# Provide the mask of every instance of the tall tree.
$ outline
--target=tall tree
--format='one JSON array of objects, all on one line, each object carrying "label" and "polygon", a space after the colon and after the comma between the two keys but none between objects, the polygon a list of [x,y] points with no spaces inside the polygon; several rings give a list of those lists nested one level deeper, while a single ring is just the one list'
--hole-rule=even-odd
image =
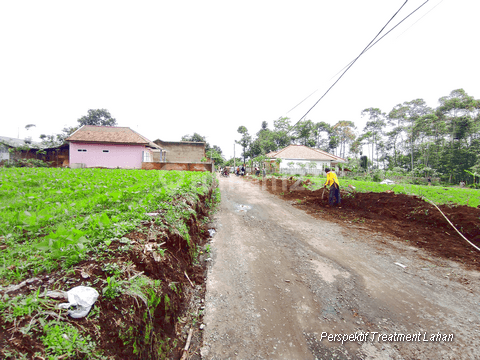
[{"label": "tall tree", "polygon": [[443,115],[449,129],[452,145],[455,139],[456,140],[460,141],[465,139],[471,132],[474,128],[474,119],[476,114],[478,114],[478,100],[476,100],[471,96],[470,96],[462,89],[452,90],[449,96],[443,97],[439,99],[440,105],[438,110]]},{"label": "tall tree", "polygon": [[361,152],[362,145],[363,145],[360,137],[356,137],[352,142],[350,146],[350,153],[354,154],[356,159],[358,158],[358,154],[362,153]]},{"label": "tall tree", "polygon": [[264,155],[270,152],[278,149],[275,139],[275,132],[269,129],[268,128],[268,124],[265,120],[262,123],[261,129],[257,132],[255,140],[253,140],[251,144],[249,153],[250,157],[254,158],[258,156]]},{"label": "tall tree", "polygon": [[415,169],[414,168],[414,150],[415,142],[419,134],[418,129],[420,129],[414,125],[421,117],[426,115],[432,111],[426,104],[423,99],[415,99],[415,100],[404,102],[402,110],[404,114],[403,120],[405,125],[404,124],[404,129],[406,130],[410,145],[411,165],[411,170]]},{"label": "tall tree", "polygon": [[386,145],[388,149],[393,149],[393,162],[392,167],[394,167],[398,166],[397,160],[397,156],[399,152],[398,147],[397,149],[398,140],[401,135],[402,131],[403,131],[401,126],[396,126],[390,131],[386,133],[387,137],[387,140]]},{"label": "tall tree", "polygon": [[195,132],[191,135],[188,134],[181,137],[181,141],[198,142],[204,142],[209,149],[210,146],[205,137]]},{"label": "tall tree", "polygon": [[62,133],[51,135],[41,134],[40,139],[42,140],[42,144],[53,147],[60,145],[64,143],[66,138],[70,136],[74,132],[84,125],[111,126],[116,126],[117,124],[116,119],[112,118],[110,113],[104,109],[97,109],[95,110],[89,109],[87,115],[80,118],[76,121],[80,124],[77,126],[66,126],[62,129]]},{"label": "tall tree", "polygon": [[277,150],[283,148],[291,144],[293,136],[289,131],[291,130],[290,119],[287,117],[281,117],[274,121],[274,130],[273,128],[274,136],[274,140],[277,146]]},{"label": "tall tree", "polygon": [[240,126],[237,130],[237,132],[241,134],[242,137],[239,141],[235,141],[242,146],[243,150],[243,155],[244,163],[246,163],[246,159],[247,153],[246,149],[250,146],[252,139],[248,132],[247,128],[244,126]]},{"label": "tall tree", "polygon": [[345,158],[346,144],[351,142],[355,139],[355,135],[353,131],[356,127],[352,121],[342,120],[337,122],[332,128],[332,129],[338,137],[340,148],[339,156]]},{"label": "tall tree", "polygon": [[315,147],[316,147],[322,150],[327,151],[329,150],[330,138],[331,134],[332,136],[332,131],[331,126],[327,123],[322,121],[315,124],[314,134],[315,138]]},{"label": "tall tree", "polygon": [[377,144],[382,136],[384,127],[387,125],[385,120],[386,114],[382,112],[379,108],[369,108],[362,111],[361,115],[369,117],[370,121],[367,121],[364,131],[369,134],[372,141],[372,163],[374,158],[373,154],[375,149],[376,155],[377,167],[378,165],[378,157]]},{"label": "tall tree", "polygon": [[315,139],[314,134],[315,124],[310,120],[305,120],[298,123],[295,128],[294,131],[295,140],[301,145],[310,146],[315,146]]},{"label": "tall tree", "polygon": [[87,115],[82,117],[77,120],[80,126],[86,125],[109,126],[116,126],[117,124],[116,119],[112,117],[108,110],[104,109],[89,109]]}]

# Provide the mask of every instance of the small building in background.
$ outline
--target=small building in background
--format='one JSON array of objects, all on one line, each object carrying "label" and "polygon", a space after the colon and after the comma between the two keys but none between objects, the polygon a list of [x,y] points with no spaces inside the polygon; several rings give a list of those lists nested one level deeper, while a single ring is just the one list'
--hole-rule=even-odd
[{"label": "small building in background", "polygon": [[159,139],[153,141],[158,145],[167,152],[166,155],[166,161],[174,163],[199,163],[203,161],[207,158],[205,148],[206,150],[206,144],[203,142],[198,142],[180,141],[176,142],[168,141],[163,141]]},{"label": "small building in background", "polygon": [[86,167],[140,169],[142,168],[142,163],[151,162],[160,162],[165,161],[166,153],[164,149],[149,140],[128,127],[118,127],[86,125],[80,128],[69,136],[66,140],[69,144],[69,163],[72,168]]},{"label": "small building in background", "polygon": [[[271,171],[291,173],[297,173],[301,172],[310,173],[321,173],[326,167],[334,169],[340,164],[348,162],[342,158],[319,149],[312,148],[302,145],[290,145],[282,149],[266,154],[266,161],[267,169]],[[280,165],[278,164],[277,159],[281,159]],[[289,166],[288,163],[293,163],[293,166]]]},{"label": "small building in background", "polygon": [[57,146],[53,146],[45,147],[42,149],[44,152],[41,159],[45,161],[50,163],[50,166],[55,167],[69,167],[69,143],[64,143]]},{"label": "small building in background", "polygon": [[5,137],[0,136],[0,163],[12,161],[35,159],[41,160],[49,163],[50,166],[55,167],[64,167],[69,165],[69,145],[66,143],[56,146],[48,146],[42,143],[30,141],[29,139],[21,139]]},{"label": "small building in background", "polygon": [[34,142],[28,139],[20,139],[0,136],[0,161],[3,162],[13,161],[23,159],[41,159],[42,155],[37,152],[42,149],[42,145],[40,143]]}]

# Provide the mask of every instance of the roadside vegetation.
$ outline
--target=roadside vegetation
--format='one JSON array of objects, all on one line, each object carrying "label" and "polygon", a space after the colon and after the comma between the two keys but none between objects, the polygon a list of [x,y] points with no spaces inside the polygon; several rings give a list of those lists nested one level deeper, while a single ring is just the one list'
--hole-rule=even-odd
[{"label": "roadside vegetation", "polygon": [[[356,192],[366,193],[370,192],[377,193],[388,191],[398,194],[414,195],[422,198],[426,198],[436,204],[464,205],[474,207],[480,206],[480,192],[478,189],[447,186],[443,186],[440,184],[434,186],[418,185],[407,182],[395,184],[381,184],[378,182],[357,180],[345,177],[341,177],[339,180],[342,188],[346,188],[350,185],[354,187]],[[326,177],[320,176],[293,176],[296,178],[309,179],[307,188],[314,191],[322,187],[326,180]],[[278,178],[289,178],[293,175],[273,174],[275,175],[267,175],[267,178],[275,177]],[[250,175],[252,178],[261,179],[261,176]]]},{"label": "roadside vegetation", "polygon": [[[202,245],[208,236],[206,225],[208,217],[220,195],[211,174],[198,172],[86,169],[16,168],[1,168],[0,173],[0,325],[0,357],[7,359],[75,359],[166,358],[180,345],[175,338],[178,320],[188,293],[183,286],[203,277],[197,258],[203,251]],[[100,296],[86,319],[71,319],[65,310],[57,308],[59,301],[52,298],[52,291],[63,293],[77,286],[87,286],[96,289]]]},{"label": "roadside vegetation", "polygon": [[[467,188],[452,187],[419,185],[411,184],[379,184],[378,182],[362,181],[345,178],[340,178],[341,186],[346,188],[350,185],[354,186],[356,191],[364,193],[369,192],[373,192],[378,193],[388,191],[392,191],[397,194],[415,195],[419,197],[424,197],[432,201],[437,204],[451,204],[464,205],[475,207],[480,206],[480,194],[479,190]],[[327,178],[310,177],[312,184],[311,190],[315,190],[323,186]]]}]

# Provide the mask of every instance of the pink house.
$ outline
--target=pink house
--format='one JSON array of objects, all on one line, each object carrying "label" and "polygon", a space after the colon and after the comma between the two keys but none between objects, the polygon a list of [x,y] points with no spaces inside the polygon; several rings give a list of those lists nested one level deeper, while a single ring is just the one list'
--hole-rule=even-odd
[{"label": "pink house", "polygon": [[142,169],[142,162],[165,161],[165,151],[159,146],[127,127],[116,127],[85,125],[76,131],[65,140],[69,142],[69,159],[70,167],[98,167],[111,168]]}]

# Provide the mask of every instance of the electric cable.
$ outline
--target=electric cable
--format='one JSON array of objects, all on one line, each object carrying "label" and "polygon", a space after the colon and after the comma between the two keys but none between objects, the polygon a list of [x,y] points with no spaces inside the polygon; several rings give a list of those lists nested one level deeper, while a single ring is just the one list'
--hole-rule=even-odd
[{"label": "electric cable", "polygon": [[[445,0],[441,0],[439,3],[432,8],[416,21],[400,34],[397,38],[404,34],[407,31],[412,27],[424,17],[433,10]],[[423,4],[422,5],[423,7]]]},{"label": "electric cable", "polygon": [[[368,48],[365,52],[366,52],[372,48],[372,47],[386,36],[394,29],[412,15],[424,5],[430,0],[428,0],[414,10],[409,14],[406,16],[392,28],[385,33],[381,38],[376,41],[371,45]],[[405,30],[402,34],[398,35],[399,37],[414,25],[418,22],[430,12],[443,2],[443,0],[441,0],[439,3],[425,13],[421,18],[416,21]],[[346,67],[352,63],[351,61],[349,64],[344,66],[341,70],[330,78],[330,80],[334,78],[343,71]]]},{"label": "electric cable", "polygon": [[[367,48],[365,52],[369,50],[387,35],[403,22],[409,17],[426,4],[429,0],[426,0],[426,1],[414,10],[408,15],[405,17],[399,22],[380,38]],[[443,1],[443,0],[433,8],[430,10],[419,19],[417,21],[404,31],[405,32],[417,22],[431,11]],[[332,79],[334,78],[342,71],[353,62],[354,61],[352,61],[344,67],[331,78]]]},{"label": "electric cable", "polygon": [[341,75],[327,90],[313,106],[291,127],[287,133],[287,134],[293,130],[301,120],[303,120],[307,115],[326,95],[336,84],[353,65],[366,50],[375,40],[382,32],[385,28],[393,19],[398,13],[406,4],[409,0],[406,0],[403,4],[395,13],[390,19],[382,28],[377,34],[369,43],[364,49],[347,68]]},{"label": "electric cable", "polygon": [[287,114],[293,110],[301,104],[316,92],[318,91],[318,89],[316,90],[309,95],[299,103],[287,112],[285,113]]}]

